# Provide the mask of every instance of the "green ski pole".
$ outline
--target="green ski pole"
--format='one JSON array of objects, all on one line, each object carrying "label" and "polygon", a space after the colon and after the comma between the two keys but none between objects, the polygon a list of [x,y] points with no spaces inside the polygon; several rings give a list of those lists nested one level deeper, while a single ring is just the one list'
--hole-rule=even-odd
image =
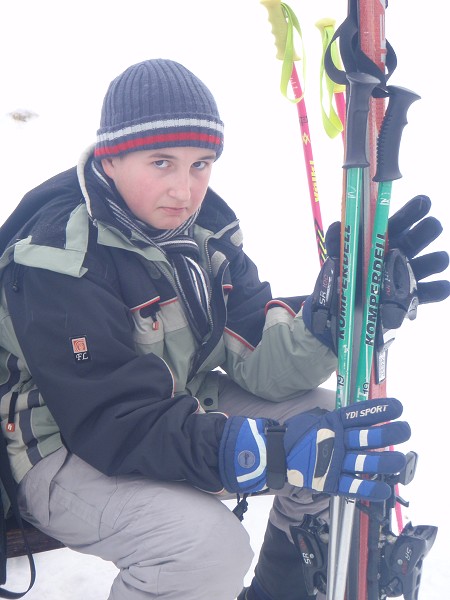
[{"label": "green ski pole", "polygon": [[362,200],[363,171],[369,164],[366,157],[366,138],[369,103],[373,89],[380,83],[378,79],[370,75],[362,73],[351,73],[347,75],[350,88],[347,115],[346,146],[346,155],[343,167],[346,171],[344,225],[342,234],[341,267],[341,293],[339,323],[338,360],[338,379],[336,403],[336,408],[348,405],[350,401],[350,383],[356,288],[356,282],[358,251],[359,228]]},{"label": "green ski pole", "polygon": [[[343,167],[346,172],[344,215],[341,248],[341,294],[339,314],[338,360],[336,408],[349,405],[351,397],[351,377],[357,270],[359,227],[362,201],[363,173],[369,163],[366,157],[366,141],[369,104],[373,89],[381,82],[376,78],[365,73],[349,73],[347,77],[349,84],[346,136],[346,155]],[[329,552],[327,586],[327,600],[342,600],[344,599],[355,502],[335,496],[331,501]]]},{"label": "green ski pole", "polygon": [[[379,314],[379,301],[382,285],[384,259],[388,244],[388,236],[387,232],[392,186],[393,181],[402,177],[398,164],[399,151],[403,129],[407,122],[407,112],[412,103],[420,98],[417,94],[404,88],[388,86],[389,103],[382,124],[377,142],[377,168],[373,180],[379,183],[373,223],[372,238],[367,273],[366,288],[363,305],[363,312],[356,382],[356,402],[367,399],[370,394],[370,381],[374,363],[373,355],[377,338],[377,328],[382,332]],[[367,580],[363,586],[367,591],[367,600],[379,597],[378,582],[368,575],[375,569],[379,570],[379,549],[368,542],[367,547]],[[377,348],[377,375],[382,371],[385,379],[385,367],[387,360],[387,346],[383,339],[381,348]],[[369,523],[369,531],[375,531],[379,538],[379,524],[372,519]],[[394,504],[399,524],[402,519],[400,504],[394,499]],[[347,600],[355,597],[348,589]],[[390,336],[389,345],[394,337]],[[360,600],[359,591],[356,596]]]},{"label": "green ski pole", "polygon": [[383,265],[387,242],[387,231],[392,185],[393,181],[402,177],[398,164],[398,158],[402,132],[407,122],[407,112],[411,104],[421,98],[417,94],[405,88],[394,86],[388,86],[389,102],[379,135],[377,147],[377,170],[372,180],[379,183],[374,218],[365,294],[363,306],[362,328],[356,382],[356,402],[368,399],[378,318],[379,299],[382,283]]}]

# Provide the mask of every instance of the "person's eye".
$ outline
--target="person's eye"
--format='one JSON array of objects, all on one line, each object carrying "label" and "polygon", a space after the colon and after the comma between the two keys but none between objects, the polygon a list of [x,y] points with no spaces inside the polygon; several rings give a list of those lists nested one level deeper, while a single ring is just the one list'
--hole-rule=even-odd
[{"label": "person's eye", "polygon": [[201,161],[197,161],[192,164],[193,168],[197,170],[201,170],[205,169],[208,165],[209,164],[207,161],[203,161],[203,160]]},{"label": "person's eye", "polygon": [[165,159],[161,159],[159,160],[155,160],[153,164],[158,168],[160,169],[167,168],[168,164],[169,164],[167,160]]}]

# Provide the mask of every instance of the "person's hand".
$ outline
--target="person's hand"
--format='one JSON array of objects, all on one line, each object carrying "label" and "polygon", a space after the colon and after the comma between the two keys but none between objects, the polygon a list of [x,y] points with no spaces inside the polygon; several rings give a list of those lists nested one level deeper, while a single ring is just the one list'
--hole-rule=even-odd
[{"label": "person's hand", "polygon": [[[380,299],[380,317],[384,329],[394,329],[399,328],[405,317],[412,319],[416,318],[417,305],[443,301],[450,295],[450,282],[446,280],[422,281],[428,277],[444,271],[449,266],[449,254],[444,251],[433,252],[417,256],[442,234],[442,225],[435,217],[427,216],[431,207],[431,201],[427,196],[419,195],[412,199],[389,219],[388,234],[389,250],[385,257],[384,282]],[[413,293],[409,292],[409,285],[414,289]]]},{"label": "person's hand", "polygon": [[280,488],[287,482],[291,485],[333,495],[341,495],[372,501],[384,501],[391,495],[391,487],[382,480],[362,478],[362,475],[397,474],[405,467],[406,459],[402,452],[387,450],[376,452],[371,451],[407,441],[411,434],[409,424],[400,421],[386,422],[396,419],[402,414],[402,405],[394,397],[360,402],[331,412],[318,409],[289,418],[283,426],[266,419],[250,419],[243,417],[229,417],[220,444],[219,465],[221,478],[225,488],[230,492],[251,493],[269,487],[273,489]]},{"label": "person's hand", "polygon": [[[385,255],[383,274],[383,283],[379,301],[380,324],[384,330],[397,329],[402,323],[405,317],[412,319],[416,317],[418,305],[445,300],[450,294],[450,282],[446,280],[422,281],[428,277],[444,271],[449,266],[449,255],[444,250],[417,256],[443,233],[441,224],[435,217],[427,216],[431,207],[431,201],[427,196],[417,195],[389,218],[388,227],[388,250]],[[306,299],[303,308],[303,317],[306,327],[317,338],[337,352],[337,335],[339,304],[339,284],[340,222],[335,222],[328,228],[325,240],[328,257],[321,270],[312,295]]]}]

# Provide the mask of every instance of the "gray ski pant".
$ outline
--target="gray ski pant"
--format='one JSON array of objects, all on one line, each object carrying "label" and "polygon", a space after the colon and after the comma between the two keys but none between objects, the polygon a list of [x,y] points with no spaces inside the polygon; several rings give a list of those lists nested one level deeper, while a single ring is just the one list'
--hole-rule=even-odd
[{"label": "gray ski pant", "polygon": [[[251,565],[253,556],[248,535],[242,524],[219,497],[195,489],[184,483],[157,482],[138,476],[109,477],[101,473],[62,447],[32,468],[19,485],[19,501],[21,510],[26,519],[73,550],[97,556],[114,563],[119,571],[112,585],[108,600],[149,600],[157,598],[172,600],[234,600],[242,589],[244,578]],[[221,376],[219,409],[229,415],[243,415],[251,417],[267,417],[283,421],[291,416],[318,406],[330,409],[334,406],[335,394],[330,390],[319,388],[296,399],[278,403],[268,402],[244,391],[225,376]],[[289,525],[301,523],[304,513],[314,514],[327,508],[327,497],[313,497],[309,492],[286,486],[275,498],[269,518],[275,526],[289,534]]]}]

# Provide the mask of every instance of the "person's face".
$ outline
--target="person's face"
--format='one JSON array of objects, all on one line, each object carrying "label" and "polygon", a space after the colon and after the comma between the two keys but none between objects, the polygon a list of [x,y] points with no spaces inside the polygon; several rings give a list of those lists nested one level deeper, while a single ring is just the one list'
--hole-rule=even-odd
[{"label": "person's face", "polygon": [[131,152],[118,157],[102,159],[102,164],[106,173],[114,182],[125,203],[135,216],[147,224],[158,229],[173,229],[185,222],[200,206],[205,196],[211,174],[212,166],[216,156],[215,151],[193,147],[175,147],[155,150],[146,150]]}]

